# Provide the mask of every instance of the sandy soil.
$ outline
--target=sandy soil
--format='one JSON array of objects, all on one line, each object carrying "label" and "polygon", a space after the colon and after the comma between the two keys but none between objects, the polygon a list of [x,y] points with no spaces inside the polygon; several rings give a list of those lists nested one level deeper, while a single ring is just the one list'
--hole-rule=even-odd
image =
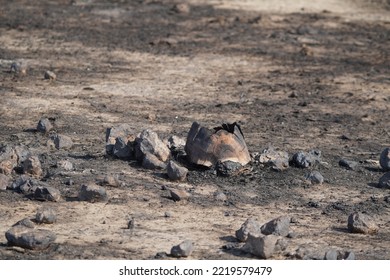
[{"label": "sandy soil", "polygon": [[[189,259],[242,259],[254,257],[235,250],[226,250],[224,246],[233,241],[235,232],[248,217],[255,217],[263,223],[282,215],[290,215],[297,221],[290,226],[296,237],[289,239],[286,251],[274,255],[275,259],[295,258],[295,251],[303,245],[316,251],[331,248],[354,251],[357,259],[390,259],[390,231],[389,190],[377,188],[377,182],[383,174],[378,162],[380,152],[389,145],[389,54],[390,6],[388,1],[334,0],[330,1],[188,0],[191,9],[188,14],[172,11],[175,1],[100,1],[94,0],[48,1],[0,1],[0,144],[24,145],[39,156],[47,173],[46,183],[60,190],[64,199],[59,202],[39,202],[10,191],[0,191],[0,233],[7,231],[16,221],[33,216],[41,206],[50,206],[56,211],[58,220],[55,224],[40,226],[57,233],[57,242],[44,251],[32,251],[8,246],[4,233],[0,235],[0,259],[152,259],[159,252],[169,252],[171,247],[186,239],[194,241],[195,250]],[[136,162],[108,158],[105,154],[105,132],[107,128],[124,123],[130,124],[137,132],[150,127],[164,139],[174,134],[185,138],[194,120],[210,128],[226,122],[240,122],[250,153],[261,152],[268,144],[292,154],[300,150],[320,149],[323,163],[315,167],[325,178],[324,184],[308,187],[302,182],[308,170],[291,167],[282,173],[254,163],[250,164],[250,171],[228,178],[219,177],[206,170],[190,169],[186,183],[172,183],[159,172],[142,169]],[[107,203],[80,202],[74,199],[81,185],[90,181],[97,182],[107,174],[120,176],[121,187],[106,187],[110,198]],[[33,131],[42,116],[53,119],[55,131],[71,137],[75,144],[70,150],[56,150],[47,145],[48,136]],[[350,234],[346,229],[348,215],[354,211],[362,211],[372,216],[380,227],[377,235]],[[186,188],[191,194],[190,200],[175,202],[170,199],[164,185]],[[22,60],[29,64],[26,76],[9,72],[12,62]],[[75,171],[59,172],[53,165],[59,159],[69,159],[75,166]],[[359,168],[354,171],[341,168],[338,163],[342,157],[359,162]],[[53,70],[58,78],[52,82],[43,78],[45,70]],[[224,192],[228,199],[224,203],[213,198],[216,191]],[[135,228],[129,231],[126,224],[131,216],[135,218]],[[76,183],[70,186],[65,184],[70,178]],[[14,179],[21,175],[15,172],[10,176]]]}]

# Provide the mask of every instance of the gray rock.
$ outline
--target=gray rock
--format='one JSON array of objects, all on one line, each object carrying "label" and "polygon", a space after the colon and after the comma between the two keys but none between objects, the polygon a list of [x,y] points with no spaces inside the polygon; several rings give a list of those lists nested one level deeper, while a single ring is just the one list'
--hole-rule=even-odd
[{"label": "gray rock", "polygon": [[10,175],[15,167],[17,167],[18,163],[18,159],[17,155],[15,151],[11,146],[8,145],[0,147],[0,173],[7,175]]},{"label": "gray rock", "polygon": [[306,175],[306,180],[310,182],[312,184],[322,184],[324,182],[324,178],[320,172],[316,171],[313,171]]},{"label": "gray rock", "polygon": [[180,166],[174,162],[175,161],[170,160],[167,165],[167,173],[169,178],[174,181],[184,181],[186,178],[188,171],[188,169],[184,167]]},{"label": "gray rock", "polygon": [[135,156],[138,161],[142,162],[144,158],[147,154],[151,154],[157,157],[157,159],[163,162],[167,161],[170,155],[170,151],[169,149],[158,136],[156,132],[146,129],[135,139]]},{"label": "gray rock", "polygon": [[241,242],[245,242],[250,234],[254,236],[262,235],[261,234],[261,226],[256,219],[252,218],[248,218],[242,225],[235,233],[236,238]]},{"label": "gray rock", "polygon": [[79,200],[83,201],[96,202],[105,202],[108,200],[108,196],[104,187],[99,186],[94,183],[89,183],[87,184],[83,184],[81,187],[79,194]]},{"label": "gray rock", "polygon": [[133,230],[135,227],[135,221],[134,217],[131,217],[128,222],[127,227],[127,229]]},{"label": "gray rock", "polygon": [[191,9],[190,5],[189,5],[185,3],[178,3],[173,6],[172,11],[173,11],[180,14],[186,14],[190,13]]},{"label": "gray rock", "polygon": [[17,156],[18,160],[18,166],[21,166],[22,168],[23,163],[31,154],[29,150],[24,146],[20,145],[14,147],[14,150]]},{"label": "gray rock", "polygon": [[73,146],[73,142],[71,138],[69,136],[57,134],[58,135],[53,136],[52,139],[57,150],[58,149],[65,149],[70,148]]},{"label": "gray rock", "polygon": [[172,247],[170,252],[171,256],[179,258],[180,257],[187,257],[191,255],[194,249],[194,247],[192,241],[188,240],[184,241],[178,245]]},{"label": "gray rock", "polygon": [[390,172],[388,172],[381,176],[381,178],[379,180],[378,186],[381,188],[390,189]]},{"label": "gray rock", "polygon": [[57,167],[62,169],[66,171],[72,171],[74,169],[73,164],[70,160],[66,159],[61,160],[57,161]]},{"label": "gray rock", "polygon": [[23,226],[29,228],[35,228],[35,223],[29,218],[25,218],[21,220],[14,224],[13,227],[16,226]]},{"label": "gray rock", "polygon": [[44,79],[51,80],[55,80],[57,76],[56,75],[53,71],[48,70],[46,71],[45,71],[44,75]]},{"label": "gray rock", "polygon": [[37,211],[35,221],[40,224],[43,223],[47,224],[51,224],[55,223],[57,219],[56,214],[52,208],[49,208],[45,207],[43,208],[42,208]]},{"label": "gray rock", "polygon": [[213,194],[215,195],[213,195],[215,200],[218,201],[223,201],[223,202],[228,200],[226,194],[222,193],[224,192],[218,191]]},{"label": "gray rock", "polygon": [[109,186],[115,187],[119,187],[121,183],[117,175],[106,175],[103,180],[103,183]]},{"label": "gray rock", "polygon": [[46,186],[40,186],[35,189],[35,191],[33,197],[35,200],[44,201],[51,201],[56,202],[61,200],[61,194],[59,190],[55,188]]},{"label": "gray rock", "polygon": [[54,127],[48,118],[41,118],[38,123],[37,126],[37,130],[38,132],[47,133]]},{"label": "gray rock", "polygon": [[146,153],[142,161],[142,167],[153,170],[156,169],[165,170],[167,167],[167,165],[156,157],[154,154]]},{"label": "gray rock", "polygon": [[311,167],[320,162],[321,160],[321,151],[317,150],[312,150],[307,153],[302,151],[300,151],[294,154],[292,158],[291,163],[297,167],[302,168],[306,168]]},{"label": "gray rock", "polygon": [[276,235],[286,237],[289,233],[289,229],[291,218],[288,216],[282,216],[268,222],[261,227],[261,230],[262,234],[267,235]]},{"label": "gray rock", "polygon": [[185,200],[189,198],[190,198],[191,195],[184,189],[169,189],[172,200],[177,201]]},{"label": "gray rock", "polygon": [[230,176],[234,176],[241,168],[242,170],[242,165],[239,163],[228,160],[228,161],[221,162],[219,161],[217,162],[215,168],[219,176],[229,177]]},{"label": "gray rock", "polygon": [[133,144],[136,134],[132,128],[127,124],[120,124],[120,125],[106,129],[106,153],[109,155],[129,157],[133,158],[134,147],[133,149]]},{"label": "gray rock", "polygon": [[270,145],[262,151],[259,156],[259,162],[263,164],[270,165],[273,170],[278,171],[282,171],[288,168],[289,166],[289,157],[288,152],[275,150],[273,146]]},{"label": "gray rock", "polygon": [[267,259],[273,256],[276,251],[276,246],[277,242],[280,237],[273,235],[265,235],[267,236],[261,235],[257,236],[250,234],[249,234],[246,242],[242,249],[244,251],[264,259]]},{"label": "gray rock", "polygon": [[307,260],[324,260],[324,257],[327,251],[327,249],[317,244],[302,244],[295,252],[294,257],[298,259]]},{"label": "gray rock", "polygon": [[39,160],[38,156],[36,156],[30,155],[23,163],[23,173],[31,175],[37,177],[41,177],[43,173],[40,160]]},{"label": "gray rock", "polygon": [[22,225],[18,225],[13,227],[6,232],[5,235],[8,242],[10,246],[16,246],[28,249],[39,250],[47,248],[51,244],[56,240],[56,235],[52,232],[48,230],[40,229],[31,229]]},{"label": "gray rock", "polygon": [[340,166],[345,168],[349,170],[356,170],[358,167],[358,162],[345,159],[341,159],[339,162],[339,164]]},{"label": "gray rock", "polygon": [[349,252],[345,252],[344,257],[343,259],[346,260],[355,260],[356,258],[355,253],[351,251],[347,251]]},{"label": "gray rock", "polygon": [[3,174],[0,173],[0,191],[6,190],[8,187],[10,183],[11,179],[7,176]]},{"label": "gray rock", "polygon": [[333,249],[332,249],[330,250],[329,250],[325,253],[324,260],[337,260],[338,258],[338,251],[337,251]]},{"label": "gray rock", "polygon": [[384,171],[390,171],[390,148],[388,147],[381,152],[380,157],[380,165]]},{"label": "gray rock", "polygon": [[377,233],[379,229],[378,225],[375,222],[372,217],[369,216],[360,212],[356,212],[349,215],[348,220],[348,230],[352,233],[373,234]]}]

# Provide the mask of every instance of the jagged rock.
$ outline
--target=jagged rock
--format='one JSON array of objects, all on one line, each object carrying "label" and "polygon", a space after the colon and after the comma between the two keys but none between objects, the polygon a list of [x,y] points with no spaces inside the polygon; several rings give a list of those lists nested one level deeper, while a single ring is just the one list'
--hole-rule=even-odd
[{"label": "jagged rock", "polygon": [[380,165],[384,171],[390,171],[390,148],[388,147],[381,152],[380,157]]},{"label": "jagged rock", "polygon": [[283,151],[278,151],[274,149],[270,144],[269,146],[260,153],[259,158],[259,163],[265,164],[271,166],[272,169],[276,171],[282,171],[288,168],[289,166],[289,156],[287,152]]},{"label": "jagged rock", "polygon": [[229,124],[224,124],[220,127],[217,127],[212,130],[202,127],[199,123],[195,122],[192,125],[188,135],[185,148],[189,161],[192,163],[208,167],[215,166],[217,162],[221,162],[230,161],[240,163],[243,167],[252,160],[249,153],[240,127],[237,123]]},{"label": "jagged rock", "polygon": [[61,194],[59,190],[55,188],[46,186],[38,186],[35,190],[33,197],[35,200],[46,201],[51,201],[56,202],[61,200]]},{"label": "jagged rock", "polygon": [[41,118],[38,123],[37,126],[37,130],[38,132],[47,133],[53,128],[53,126],[48,118]]},{"label": "jagged rock", "polygon": [[341,159],[339,162],[339,164],[340,166],[345,168],[349,170],[356,170],[358,166],[358,162],[353,161],[344,159]]},{"label": "jagged rock", "polygon": [[180,137],[173,135],[169,137],[167,141],[167,145],[169,149],[174,150],[184,149],[186,142],[186,140]]},{"label": "jagged rock", "polygon": [[289,229],[291,218],[292,217],[286,216],[282,216],[268,222],[261,227],[261,233],[265,235],[276,235],[286,237],[289,233]]},{"label": "jagged rock", "polygon": [[330,250],[325,253],[324,260],[337,260],[338,258],[338,251],[337,251],[333,249]]},{"label": "jagged rock", "polygon": [[146,153],[142,161],[142,167],[146,168],[147,169],[152,169],[150,170],[158,169],[163,170],[167,168],[167,165],[156,157],[154,154]]},{"label": "jagged rock", "polygon": [[89,183],[87,184],[83,184],[81,187],[79,194],[79,200],[83,201],[96,202],[104,202],[108,200],[108,197],[105,188],[97,185],[94,183]]},{"label": "jagged rock", "polygon": [[249,234],[246,242],[242,249],[244,251],[264,259],[267,259],[273,256],[276,251],[276,246],[277,242],[280,237],[273,235],[260,235],[256,236],[256,235]]},{"label": "jagged rock", "polygon": [[39,160],[38,156],[35,156],[31,155],[25,159],[23,163],[23,173],[32,175],[33,176],[37,177],[41,177],[43,173],[40,160]]},{"label": "jagged rock", "polygon": [[316,171],[313,171],[306,175],[306,180],[312,184],[322,184],[324,182],[324,178],[320,172]]},{"label": "jagged rock", "polygon": [[133,129],[127,124],[121,124],[115,127],[107,128],[106,133],[106,153],[109,155],[113,155],[119,158],[126,159],[133,158],[134,154],[134,147],[135,133]]},{"label": "jagged rock", "polygon": [[0,173],[0,191],[5,190],[7,189],[10,183],[11,179],[7,176],[3,174]]},{"label": "jagged rock", "polygon": [[375,222],[372,217],[369,216],[360,212],[356,212],[349,215],[348,220],[348,230],[352,233],[373,234],[377,233],[379,229],[378,225]]},{"label": "jagged rock", "polygon": [[306,168],[311,167],[320,162],[321,160],[321,151],[317,150],[312,150],[307,153],[307,152],[300,151],[294,154],[291,161],[291,164],[297,167],[302,168]]},{"label": "jagged rock", "polygon": [[249,217],[235,233],[236,238],[241,242],[245,242],[250,234],[254,236],[262,235],[261,234],[261,226],[257,220],[251,217],[250,219]]},{"label": "jagged rock", "polygon": [[65,149],[70,148],[73,146],[73,142],[71,138],[70,137],[65,135],[61,135],[57,134],[58,135],[53,136],[52,139],[57,150],[58,149]]},{"label": "jagged rock", "polygon": [[8,145],[5,146],[1,147],[0,148],[0,173],[7,175],[10,175],[15,167],[18,165],[18,158],[16,153],[14,149]]},{"label": "jagged rock", "polygon": [[135,156],[138,161],[142,162],[146,155],[149,154],[154,155],[159,160],[163,162],[167,161],[170,155],[170,151],[169,149],[158,136],[156,132],[146,129],[135,139]]},{"label": "jagged rock", "polygon": [[175,161],[170,160],[167,165],[167,173],[169,178],[174,181],[184,181],[186,178],[188,171],[188,169],[184,167],[180,166],[174,162]]},{"label": "jagged rock", "polygon": [[226,194],[222,193],[224,192],[218,191],[213,194],[215,195],[213,195],[215,200],[218,201],[223,201],[223,202],[227,201],[228,198],[227,198]]},{"label": "jagged rock", "polygon": [[106,175],[103,180],[103,183],[109,186],[116,187],[120,186],[121,183],[118,177],[119,176],[113,175]]},{"label": "jagged rock", "polygon": [[26,227],[22,225],[17,225],[8,230],[5,234],[6,238],[10,246],[16,246],[28,249],[39,250],[47,248],[51,244],[56,240],[56,235],[52,232],[48,230],[40,229],[33,229]]},{"label": "jagged rock", "polygon": [[57,167],[62,169],[66,171],[72,171],[74,169],[73,164],[70,160],[66,159],[62,159],[64,160],[59,160],[56,165]]},{"label": "jagged rock", "polygon": [[23,163],[31,154],[27,147],[20,145],[14,147],[14,150],[17,156],[18,160],[18,166],[21,166],[22,168]]},{"label": "jagged rock", "polygon": [[194,247],[192,241],[188,240],[184,241],[178,245],[172,247],[170,252],[171,256],[179,258],[180,257],[187,257],[191,255],[194,249]]},{"label": "jagged rock", "polygon": [[381,178],[379,180],[378,186],[381,188],[390,189],[390,172],[388,172],[381,176]]},{"label": "jagged rock", "polygon": [[36,222],[42,224],[40,223],[52,224],[56,222],[57,218],[55,213],[53,209],[51,208],[43,207],[45,208],[42,208],[37,211],[35,220]]},{"label": "jagged rock", "polygon": [[230,177],[228,176],[233,176],[239,172],[242,168],[243,166],[239,163],[228,160],[228,161],[221,162],[219,161],[217,162],[215,168],[219,176]]}]

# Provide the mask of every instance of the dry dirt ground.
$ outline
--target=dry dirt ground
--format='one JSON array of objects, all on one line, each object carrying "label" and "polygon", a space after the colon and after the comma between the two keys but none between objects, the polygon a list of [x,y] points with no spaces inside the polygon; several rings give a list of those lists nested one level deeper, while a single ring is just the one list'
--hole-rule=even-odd
[{"label": "dry dirt ground", "polygon": [[[318,251],[328,247],[355,252],[357,259],[390,259],[390,190],[376,187],[383,172],[378,163],[380,152],[389,145],[390,102],[389,55],[390,6],[388,1],[334,0],[330,1],[188,0],[190,13],[180,13],[171,9],[178,1],[145,0],[121,1],[80,0],[10,1],[0,0],[0,144],[24,145],[39,156],[48,175],[42,180],[61,191],[63,200],[59,202],[39,202],[9,190],[0,192],[0,259],[153,259],[158,252],[169,252],[172,246],[186,239],[193,240],[195,249],[189,259],[246,259],[255,257],[225,248],[234,238],[235,232],[248,217],[255,217],[263,223],[282,215],[295,217],[290,229],[297,234],[289,240],[286,250],[275,255],[275,259],[295,258],[296,249],[303,247]],[[292,154],[300,150],[320,149],[323,163],[315,167],[326,179],[322,185],[308,186],[301,182],[309,170],[292,167],[282,173],[254,163],[250,164],[251,170],[234,177],[219,177],[207,170],[191,169],[186,182],[173,184],[159,172],[142,169],[136,162],[109,158],[105,153],[105,129],[126,122],[138,132],[150,127],[163,139],[174,134],[185,138],[194,120],[210,128],[226,122],[240,122],[250,153],[261,152],[268,144]],[[57,213],[57,223],[40,226],[56,233],[58,240],[46,250],[34,251],[8,246],[4,234],[15,222],[34,215],[44,205],[52,207]],[[122,183],[120,187],[106,187],[110,200],[106,203],[87,203],[74,199],[82,183],[97,182],[107,174],[118,175]],[[71,137],[75,144],[70,150],[56,150],[47,145],[48,136],[33,131],[42,116],[52,119],[57,132]],[[351,234],[346,230],[348,215],[354,211],[362,211],[372,216],[380,227],[376,235]],[[172,201],[163,185],[186,188],[192,195],[188,201]],[[11,62],[23,59],[28,65],[27,74],[21,76],[10,73]],[[55,162],[61,159],[69,159],[76,168],[70,172],[57,172]],[[341,157],[360,162],[356,171],[341,168],[338,163]],[[53,70],[58,75],[55,81],[44,80],[43,72]],[[223,191],[228,199],[224,202],[214,200],[215,191]],[[131,231],[126,228],[129,217],[135,217],[135,227]],[[75,182],[70,186],[65,184],[70,178]],[[15,179],[21,174],[14,173],[11,178]]]}]

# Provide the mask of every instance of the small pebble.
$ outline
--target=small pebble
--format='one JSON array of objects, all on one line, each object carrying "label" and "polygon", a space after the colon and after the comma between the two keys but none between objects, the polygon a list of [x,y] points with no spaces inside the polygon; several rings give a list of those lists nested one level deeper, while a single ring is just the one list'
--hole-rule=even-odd
[{"label": "small pebble", "polygon": [[56,79],[56,75],[53,71],[47,70],[49,71],[45,71],[44,75],[44,79],[50,80],[54,80]]},{"label": "small pebble", "polygon": [[37,131],[43,133],[48,133],[53,127],[50,120],[47,118],[41,118],[38,123],[37,126]]},{"label": "small pebble", "polygon": [[194,247],[192,241],[188,240],[187,240],[185,241],[184,241],[178,245],[172,247],[171,250],[171,255],[174,257],[186,257],[190,256],[194,249]]}]

